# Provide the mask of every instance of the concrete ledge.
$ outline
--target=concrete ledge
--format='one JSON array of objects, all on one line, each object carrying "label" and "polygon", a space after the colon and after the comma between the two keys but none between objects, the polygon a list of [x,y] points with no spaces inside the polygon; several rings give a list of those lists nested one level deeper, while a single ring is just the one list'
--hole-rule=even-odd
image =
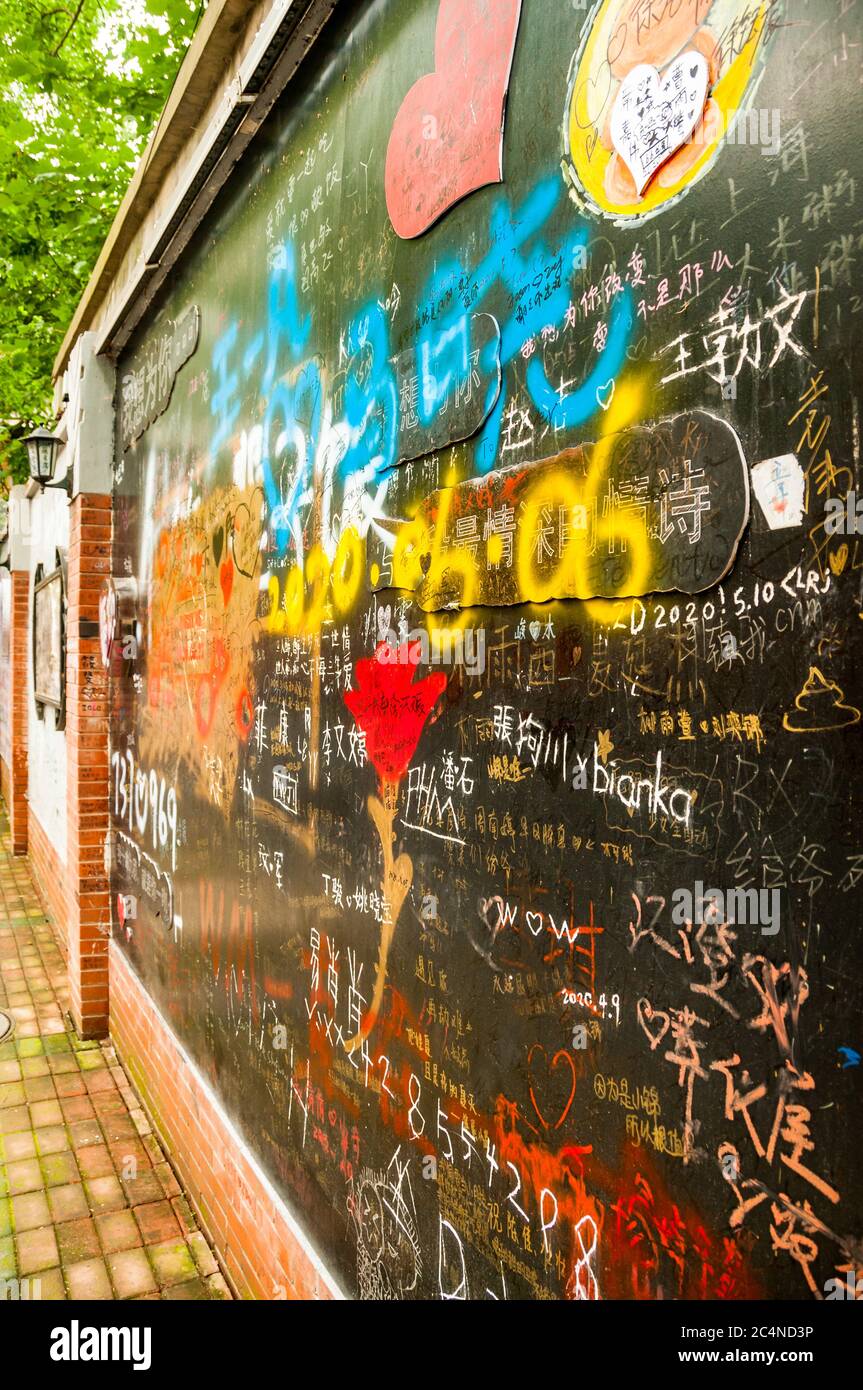
[{"label": "concrete ledge", "polygon": [[194,1206],[200,1222],[240,1295],[252,1299],[318,1300],[344,1298],[344,1293],[221,1105],[219,1100],[144,988],[117,944],[110,942],[110,1026],[112,1039]]}]

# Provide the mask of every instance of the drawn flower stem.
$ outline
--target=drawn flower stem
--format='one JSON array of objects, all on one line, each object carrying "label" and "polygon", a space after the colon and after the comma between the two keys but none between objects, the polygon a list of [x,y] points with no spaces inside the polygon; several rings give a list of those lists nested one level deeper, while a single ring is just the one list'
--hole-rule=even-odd
[{"label": "drawn flower stem", "polygon": [[395,838],[393,826],[398,803],[400,781],[384,777],[381,781],[381,798],[370,796],[367,803],[370,816],[377,830],[381,843],[383,858],[383,893],[389,907],[389,919],[382,924],[374,986],[371,1002],[358,1033],[346,1042],[346,1050],[351,1053],[363,1043],[376,1023],[381,1008],[386,980],[388,958],[399,914],[412,884],[413,864],[408,855],[403,853],[394,860],[393,849]]}]

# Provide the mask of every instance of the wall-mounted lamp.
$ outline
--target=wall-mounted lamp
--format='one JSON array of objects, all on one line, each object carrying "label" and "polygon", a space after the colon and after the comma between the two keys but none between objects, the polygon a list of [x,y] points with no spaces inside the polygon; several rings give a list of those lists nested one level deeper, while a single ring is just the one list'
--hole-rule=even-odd
[{"label": "wall-mounted lamp", "polygon": [[38,428],[23,440],[27,448],[30,473],[32,479],[39,484],[40,490],[44,491],[45,487],[57,487],[65,490],[71,499],[71,479],[68,473],[61,481],[55,483],[54,478],[59,450],[64,441],[44,428]]}]

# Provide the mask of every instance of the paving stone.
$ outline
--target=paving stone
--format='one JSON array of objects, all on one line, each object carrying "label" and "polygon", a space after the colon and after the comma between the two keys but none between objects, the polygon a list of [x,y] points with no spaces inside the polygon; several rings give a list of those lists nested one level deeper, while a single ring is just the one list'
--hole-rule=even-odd
[{"label": "paving stone", "polygon": [[201,1279],[195,1279],[165,1288],[162,1297],[166,1300],[202,1300],[208,1297],[206,1285]]},{"label": "paving stone", "polygon": [[50,1224],[52,1219],[46,1195],[43,1191],[35,1191],[12,1198],[12,1206],[14,1229],[16,1233],[33,1229]]},{"label": "paving stone", "polygon": [[71,1299],[84,1301],[113,1299],[114,1295],[107,1268],[100,1257],[67,1266],[65,1273]]},{"label": "paving stone", "polygon": [[167,1198],[181,1196],[182,1190],[174,1172],[169,1163],[165,1162],[155,1166],[154,1169],[161,1183]]},{"label": "paving stone", "polygon": [[130,1116],[138,1133],[142,1136],[151,1134],[151,1126],[144,1111],[131,1105],[130,1110]]},{"label": "paving stone", "polygon": [[182,1233],[178,1222],[169,1202],[165,1201],[143,1204],[134,1208],[134,1215],[139,1227],[145,1244],[155,1245],[174,1240],[179,1240]]},{"label": "paving stone", "polygon": [[[78,1063],[80,1070],[84,1073],[89,1073],[95,1071],[103,1070],[107,1071],[105,1062],[98,1050],[89,1052],[76,1049],[78,1052]],[[110,1073],[107,1074],[110,1082]]]},{"label": "paving stone", "polygon": [[208,1277],[219,1272],[219,1267],[207,1241],[200,1231],[188,1233],[187,1242],[192,1252],[197,1268],[202,1276]]},{"label": "paving stone", "polygon": [[157,1290],[157,1281],[143,1248],[139,1247],[111,1254],[106,1257],[113,1282],[118,1298],[128,1298]]},{"label": "paving stone", "polygon": [[18,1133],[7,1135],[1,1141],[3,1158],[7,1163],[34,1157],[37,1151],[34,1133],[26,1131],[22,1131]]},{"label": "paving stone", "polygon": [[0,1134],[5,1135],[23,1130],[27,1130],[31,1127],[28,1107],[24,1104],[11,1107],[0,1110]]},{"label": "paving stone", "polygon": [[164,1243],[147,1247],[147,1252],[153,1265],[159,1284],[163,1287],[182,1282],[196,1277],[197,1271],[191,1251],[184,1241],[170,1241]]},{"label": "paving stone", "polygon": [[76,1150],[103,1143],[103,1135],[99,1122],[95,1119],[75,1122],[69,1125],[68,1130],[72,1148]]},{"label": "paving stone", "polygon": [[[81,1094],[84,1090],[83,1082],[74,1055],[69,1052],[50,1053],[47,1057],[50,1073],[56,1077],[63,1076],[69,1076],[74,1077],[76,1085],[75,1094]],[[53,1039],[46,1039],[47,1044]]]},{"label": "paving stone", "polygon": [[54,1223],[60,1223],[88,1215],[90,1210],[84,1187],[80,1182],[50,1187],[46,1194]]},{"label": "paving stone", "polygon": [[143,1146],[147,1153],[153,1166],[154,1167],[165,1160],[165,1155],[158,1140],[154,1134],[150,1133],[142,1137]]},{"label": "paving stone", "polygon": [[47,1186],[65,1185],[79,1180],[79,1170],[75,1160],[75,1156],[68,1151],[47,1155],[41,1159],[41,1166]]},{"label": "paving stone", "polygon": [[17,1276],[17,1262],[12,1235],[0,1238],[0,1278],[12,1278]]},{"label": "paving stone", "polygon": [[110,1092],[97,1092],[90,1095],[91,1104],[96,1115],[102,1122],[110,1115],[124,1115],[128,1113],[125,1102],[117,1089]]},{"label": "paving stone", "polygon": [[67,1267],[72,1264],[86,1261],[101,1254],[101,1248],[94,1221],[90,1216],[58,1225],[55,1230],[62,1266]]},{"label": "paving stone", "polygon": [[64,1125],[43,1127],[35,1130],[34,1135],[37,1150],[41,1157],[70,1149],[70,1137]]},{"label": "paving stone", "polygon": [[229,1300],[233,1298],[228,1285],[220,1271],[206,1279],[206,1284],[210,1298],[215,1299]]},{"label": "paving stone", "polygon": [[128,1113],[124,1111],[120,1113],[108,1113],[100,1115],[99,1120],[106,1139],[110,1146],[126,1141],[137,1142],[139,1135],[134,1122]]},{"label": "paving stone", "polygon": [[58,1267],[50,1270],[40,1272],[33,1280],[34,1285],[38,1283],[38,1297],[40,1301],[61,1301],[67,1298],[62,1272]]},{"label": "paving stone", "polygon": [[172,1199],[171,1204],[183,1232],[191,1232],[197,1230],[197,1223],[187,1200],[183,1195]]},{"label": "paving stone", "polygon": [[[56,1101],[56,1093],[53,1080],[50,1074],[31,1077],[23,1082],[24,1091],[28,1102]],[[44,1067],[47,1073],[47,1062]]]},{"label": "paving stone", "polygon": [[[30,1079],[41,1079],[51,1076],[47,1056],[36,1057],[23,1059],[20,1064],[22,1076],[26,1081]],[[28,1099],[37,1098],[28,1095]]]},{"label": "paving stone", "polygon": [[95,1218],[96,1227],[103,1250],[107,1255],[141,1246],[143,1242],[140,1230],[132,1210],[125,1210],[100,1215]]},{"label": "paving stone", "polygon": [[67,1097],[60,1102],[61,1111],[66,1123],[70,1124],[77,1122],[95,1119],[95,1111],[89,1099],[86,1095]]},{"label": "paving stone", "polygon": [[100,1069],[93,1069],[84,1077],[87,1091],[91,1096],[99,1094],[104,1095],[112,1095],[117,1094],[116,1085],[108,1069],[104,1066]]},{"label": "paving stone", "polygon": [[114,1165],[108,1148],[103,1144],[93,1144],[75,1150],[75,1157],[82,1176],[86,1179],[92,1179],[110,1176],[114,1173]]},{"label": "paving stone", "polygon": [[140,1173],[133,1179],[122,1181],[130,1205],[134,1206],[159,1200],[164,1196],[164,1191],[153,1169]]},{"label": "paving stone", "polygon": [[80,1074],[77,1069],[73,1072],[56,1074],[54,1078],[57,1096],[63,1099],[86,1094],[86,1088]]},{"label": "paving stone", "polygon": [[14,1106],[20,1106],[27,1100],[23,1081],[0,1084],[0,1109],[5,1109]]},{"label": "paving stone", "polygon": [[7,1164],[6,1169],[9,1193],[14,1195],[39,1189],[44,1186],[43,1179],[38,1160],[34,1159],[29,1159]]},{"label": "paving stone", "polygon": [[62,1125],[64,1117],[59,1102],[55,1099],[48,1101],[44,1100],[33,1103],[29,1105],[32,1128],[43,1126]]},{"label": "paving stone", "polygon": [[59,1263],[59,1256],[54,1227],[49,1224],[33,1230],[24,1231],[16,1234],[16,1241],[19,1275],[23,1276],[53,1267]]},{"label": "paving stone", "polygon": [[127,1200],[120,1183],[116,1176],[94,1179],[84,1184],[91,1211],[95,1214],[119,1210],[128,1207]]}]

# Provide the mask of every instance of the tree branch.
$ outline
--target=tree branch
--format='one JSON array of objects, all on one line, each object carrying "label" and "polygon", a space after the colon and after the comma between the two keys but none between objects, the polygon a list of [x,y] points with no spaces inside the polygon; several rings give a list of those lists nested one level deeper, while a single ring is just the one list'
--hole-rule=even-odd
[{"label": "tree branch", "polygon": [[60,40],[57,46],[53,51],[51,56],[56,57],[69,37],[80,15],[86,0],[78,0],[78,4],[67,29]]}]

